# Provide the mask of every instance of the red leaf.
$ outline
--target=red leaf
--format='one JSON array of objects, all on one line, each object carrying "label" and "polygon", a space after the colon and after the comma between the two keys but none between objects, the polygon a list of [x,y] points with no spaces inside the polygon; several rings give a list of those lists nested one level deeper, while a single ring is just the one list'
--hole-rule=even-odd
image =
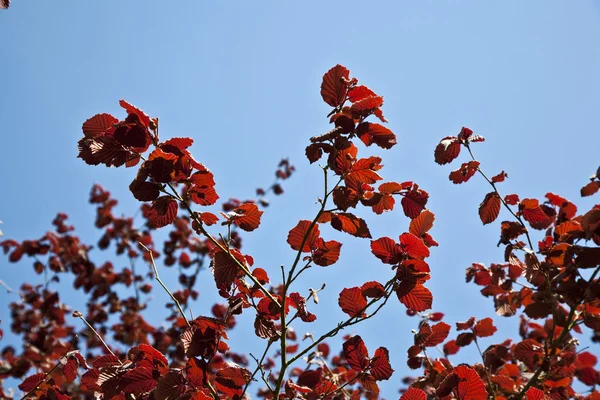
[{"label": "red leaf", "polygon": [[430,291],[420,283],[415,284],[409,281],[405,281],[400,284],[396,292],[399,300],[403,304],[409,309],[418,312],[424,311],[431,308],[433,299],[433,297]]},{"label": "red leaf", "polygon": [[402,254],[402,248],[392,239],[388,237],[383,237],[373,241],[371,241],[371,249],[372,253],[384,263],[389,264],[396,264],[400,261]]},{"label": "red leaf", "polygon": [[388,350],[384,347],[379,347],[375,352],[373,357],[370,363],[370,372],[374,379],[378,381],[383,380],[388,380],[392,375],[394,371],[391,367],[389,360],[389,355]]},{"label": "red leaf", "polygon": [[186,381],[180,372],[169,372],[163,377],[159,380],[158,384],[154,393],[154,400],[176,400],[182,398],[184,394],[187,390],[187,386]]},{"label": "red leaf", "polygon": [[260,224],[260,218],[263,212],[259,210],[256,204],[252,203],[247,203],[241,205],[233,210],[233,215],[232,219],[234,224],[238,226],[243,230],[248,231],[252,231],[256,229]]},{"label": "red leaf", "polygon": [[187,195],[194,203],[204,206],[214,205],[219,198],[213,186],[198,186],[194,185],[188,190]]},{"label": "red leaf", "polygon": [[508,194],[510,195],[506,195],[504,199],[507,204],[511,205],[515,205],[519,203],[520,201],[519,196],[515,194]]},{"label": "red leaf", "polygon": [[371,144],[375,144],[380,147],[386,149],[392,148],[397,142],[396,135],[391,130],[384,126],[376,123],[364,122],[359,124],[356,130],[357,135],[366,146],[370,146]]},{"label": "red leaf", "polygon": [[425,210],[418,215],[418,216],[411,220],[409,230],[410,233],[418,237],[422,237],[426,233],[433,227],[433,223],[435,219],[434,215],[430,210]]},{"label": "red leaf", "polygon": [[369,298],[380,298],[384,296],[386,292],[385,291],[385,287],[380,283],[375,281],[367,282],[361,286],[362,295]]},{"label": "red leaf", "polygon": [[400,400],[427,400],[427,396],[425,392],[423,390],[414,388],[413,387],[409,387],[407,391],[400,397]]},{"label": "red leaf", "polygon": [[[211,264],[216,284],[218,289],[229,291],[234,281],[237,277],[243,276],[244,272],[234,260],[226,253],[222,251],[218,251],[214,256]],[[247,265],[246,261],[242,254],[237,249],[231,249],[231,255],[237,259],[243,265]]]},{"label": "red leaf", "polygon": [[113,127],[114,124],[118,123],[118,119],[107,113],[97,114],[84,122],[82,128],[85,137],[89,138],[93,138],[104,134],[106,130]]},{"label": "red leaf", "polygon": [[447,324],[443,322],[439,322],[431,327],[431,334],[424,343],[424,346],[429,347],[433,347],[438,345],[442,343],[447,337],[450,331],[451,327]]},{"label": "red leaf", "polygon": [[491,336],[498,330],[493,324],[493,320],[489,317],[481,320],[477,322],[477,323],[473,329],[474,334],[478,337],[486,337]]},{"label": "red leaf", "polygon": [[468,181],[477,171],[480,164],[478,161],[471,161],[467,163],[463,163],[459,169],[451,172],[449,178],[452,182],[456,184],[460,184]]},{"label": "red leaf", "polygon": [[458,138],[453,136],[449,136],[442,139],[435,149],[434,156],[435,162],[441,165],[447,164],[451,162],[459,156],[461,146],[460,142]]},{"label": "red leaf", "polygon": [[[311,221],[305,220],[301,220],[294,228],[289,231],[287,239],[287,243],[293,248],[291,249],[298,251],[302,247],[302,252],[309,252],[315,247],[315,242],[320,235],[320,233],[317,222],[310,230]],[[304,245],[302,246],[302,241],[304,241]]]},{"label": "red leaf", "polygon": [[363,158],[356,161],[352,166],[351,170],[347,175],[345,179],[348,187],[355,190],[359,190],[365,184],[372,184],[382,179],[375,171],[376,171],[382,168],[380,157],[370,157],[368,158]]},{"label": "red leaf", "polygon": [[147,182],[143,181],[141,182],[136,178],[129,186],[129,188],[135,198],[140,201],[151,201],[155,200],[159,197],[160,193],[159,187],[156,183],[152,182]]},{"label": "red leaf", "polygon": [[491,179],[493,183],[496,183],[503,182],[508,175],[503,171],[501,173],[495,176]]},{"label": "red leaf", "polygon": [[323,77],[323,81],[321,85],[321,95],[324,101],[329,105],[333,107],[336,107],[340,105],[345,101],[348,89],[349,71],[347,68],[338,64],[325,73]]},{"label": "red leaf", "polygon": [[538,200],[534,199],[523,199],[519,205],[519,209],[521,214],[526,221],[530,224],[532,228],[537,229],[546,229],[553,221],[544,211],[539,205]]},{"label": "red leaf", "polygon": [[527,400],[546,400],[547,398],[542,390],[539,389],[534,387],[530,387],[526,392],[526,396]]},{"label": "red leaf", "polygon": [[334,240],[325,241],[319,237],[315,243],[315,248],[312,254],[313,260],[315,264],[323,267],[331,265],[337,262],[339,258],[342,245],[343,244]]},{"label": "red leaf", "polygon": [[454,373],[458,376],[459,380],[458,386],[456,391],[457,399],[462,400],[486,400],[488,395],[483,381],[474,369],[462,365],[454,368]]},{"label": "red leaf", "polygon": [[148,219],[152,225],[156,228],[160,228],[170,224],[174,221],[177,216],[178,206],[175,200],[168,196],[161,196],[153,202],[148,214]]},{"label": "red leaf", "polygon": [[208,212],[204,212],[200,214],[200,220],[205,224],[209,226],[214,225],[220,219],[215,214]]},{"label": "red leaf", "polygon": [[362,292],[361,288],[354,287],[352,288],[345,288],[341,291],[339,296],[338,303],[344,313],[348,314],[351,317],[360,317],[365,316],[364,309],[367,305],[367,301]]},{"label": "red leaf", "polygon": [[83,159],[88,165],[95,165],[104,164],[108,167],[118,167],[124,164],[133,156],[128,149],[117,141],[111,136],[98,136],[94,138],[85,138],[85,137],[78,142],[78,147],[79,153],[77,157]]},{"label": "red leaf", "polygon": [[343,343],[343,354],[350,367],[355,371],[364,371],[369,365],[369,360],[368,351],[361,337],[356,335]]},{"label": "red leaf", "polygon": [[19,389],[26,393],[32,390],[42,382],[46,375],[44,372],[40,372],[30,376],[24,379],[24,381],[19,385],[18,386]]},{"label": "red leaf", "polygon": [[479,207],[479,214],[480,218],[484,225],[491,223],[498,217],[500,211],[501,201],[500,196],[495,192],[488,193]]},{"label": "red leaf", "polygon": [[581,196],[583,197],[590,196],[596,193],[600,188],[600,181],[593,181],[581,188]]},{"label": "red leaf", "polygon": [[400,244],[403,251],[410,257],[416,259],[423,259],[429,256],[430,254],[429,248],[424,244],[423,240],[416,236],[410,233],[403,233],[400,237]]},{"label": "red leaf", "polygon": [[193,143],[193,139],[188,137],[176,137],[170,139],[166,141],[161,144],[162,147],[173,146],[182,151],[186,149],[192,145]]},{"label": "red leaf", "polygon": [[446,356],[455,354],[459,351],[460,347],[456,344],[456,340],[452,340],[444,344],[443,349],[445,357]]},{"label": "red leaf", "polygon": [[63,365],[62,370],[62,371],[64,375],[67,379],[70,382],[74,381],[77,377],[78,365],[78,363],[75,357],[68,357],[67,362]]},{"label": "red leaf", "polygon": [[429,197],[428,193],[420,189],[410,191],[405,194],[401,202],[402,207],[404,212],[406,216],[412,219],[417,217],[425,207]]},{"label": "red leaf", "polygon": [[370,232],[364,220],[350,213],[332,213],[332,217],[331,226],[335,229],[347,233],[356,237],[365,238],[371,238]]},{"label": "red leaf", "polygon": [[367,87],[363,85],[359,85],[352,88],[348,91],[348,99],[353,103],[361,100],[368,97],[372,96],[376,96],[376,94],[372,90]]},{"label": "red leaf", "polygon": [[227,363],[225,367],[218,370],[215,377],[216,387],[219,391],[223,393],[229,398],[239,397],[242,393],[245,386],[250,381],[251,373],[247,370],[232,363]]},{"label": "red leaf", "polygon": [[355,116],[361,116],[366,117],[372,113],[378,108],[382,106],[384,101],[382,96],[370,96],[354,103],[350,108],[351,113]]},{"label": "red leaf", "polygon": [[205,317],[199,317],[192,321],[190,327],[186,329],[182,336],[182,340],[185,352],[187,357],[200,357],[205,359],[209,359],[213,357],[222,342],[222,339],[228,339],[225,330],[226,326],[221,320]]},{"label": "red leaf", "polygon": [[514,349],[514,358],[521,361],[530,368],[532,369],[543,359],[544,355],[544,347],[534,339],[525,339],[516,345]]},{"label": "red leaf", "polygon": [[151,392],[157,385],[159,375],[155,377],[153,369],[149,368],[137,367],[126,372],[120,379],[119,384],[122,389],[125,393],[130,393],[136,395],[140,395]]},{"label": "red leaf", "polygon": [[150,125],[150,118],[148,115],[138,108],[132,105],[124,100],[120,100],[119,102],[120,106],[124,108],[128,114],[132,114],[136,115],[144,127],[148,128]]}]

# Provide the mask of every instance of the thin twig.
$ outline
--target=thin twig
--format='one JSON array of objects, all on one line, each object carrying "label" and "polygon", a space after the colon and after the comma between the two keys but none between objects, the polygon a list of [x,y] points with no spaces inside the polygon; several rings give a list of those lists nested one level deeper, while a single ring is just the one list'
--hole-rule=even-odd
[{"label": "thin twig", "polygon": [[76,310],[73,312],[73,316],[78,318],[82,320],[95,335],[98,338],[105,348],[110,354],[118,359],[120,364],[122,365],[122,363],[101,336],[87,320],[83,315],[82,313]]},{"label": "thin twig", "polygon": [[256,369],[253,372],[240,397],[240,398],[244,398],[244,396],[246,392],[258,371],[263,369],[262,365],[271,346],[274,342],[275,341],[269,340],[260,360],[256,359],[251,353],[250,356],[257,361],[257,365]]},{"label": "thin twig", "polygon": [[147,251],[148,251],[151,262],[155,275],[156,279],[163,288],[168,294],[176,305],[181,315],[185,321],[188,327],[191,325],[184,312],[179,302],[170,291],[163,282],[160,278],[155,262],[152,251],[148,249],[145,245],[139,242],[140,246],[141,246]]}]

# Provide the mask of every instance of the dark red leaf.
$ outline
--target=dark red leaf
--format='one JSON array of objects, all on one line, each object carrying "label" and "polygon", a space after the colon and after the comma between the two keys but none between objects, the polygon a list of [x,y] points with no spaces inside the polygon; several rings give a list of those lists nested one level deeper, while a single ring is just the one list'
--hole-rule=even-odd
[{"label": "dark red leaf", "polygon": [[423,345],[427,347],[433,347],[438,345],[442,343],[447,337],[450,331],[451,327],[447,324],[443,322],[439,322],[431,327],[431,334],[427,338]]},{"label": "dark red leaf", "polygon": [[435,162],[441,165],[447,164],[451,162],[459,156],[460,150],[461,145],[459,139],[453,136],[449,136],[444,138],[443,138],[437,146],[434,153]]},{"label": "dark red leaf", "polygon": [[246,384],[250,381],[251,373],[246,369],[232,363],[227,363],[225,367],[218,370],[215,377],[216,387],[219,391],[227,396],[227,398],[234,398],[241,395]]},{"label": "dark red leaf", "polygon": [[160,375],[156,376],[154,374],[154,370],[150,368],[137,367],[126,372],[120,379],[119,384],[124,392],[133,394],[137,396],[150,392],[157,386]]},{"label": "dark red leaf", "polygon": [[332,265],[339,259],[342,243],[338,242],[334,240],[326,241],[320,238],[318,238],[315,243],[315,248],[312,254],[313,260],[315,264],[323,267],[327,266]]},{"label": "dark red leaf", "polygon": [[84,122],[82,128],[84,134],[86,138],[93,138],[104,134],[106,130],[112,128],[114,124],[118,123],[118,119],[107,113],[97,114]]},{"label": "dark red leaf", "polygon": [[474,334],[478,337],[486,337],[491,336],[498,330],[493,324],[493,320],[489,317],[478,321],[473,330]]},{"label": "dark red leaf", "polygon": [[234,224],[238,226],[243,230],[248,231],[252,231],[256,229],[260,224],[260,219],[263,212],[259,210],[256,204],[252,203],[247,203],[241,205],[233,210],[233,215],[231,218]]},{"label": "dark red leaf", "polygon": [[333,107],[336,107],[340,105],[345,101],[348,89],[349,71],[347,68],[338,64],[325,73],[323,77],[323,81],[321,85],[321,95],[324,101],[329,105]]},{"label": "dark red leaf", "polygon": [[148,214],[148,219],[152,225],[156,228],[160,228],[170,224],[174,221],[177,216],[178,206],[177,202],[169,196],[161,196],[153,202]]},{"label": "dark red leaf", "polygon": [[407,391],[400,396],[400,400],[427,400],[427,396],[425,392],[423,390],[411,387],[409,387]]},{"label": "dark red leaf", "polygon": [[361,288],[354,287],[352,288],[345,288],[341,291],[339,296],[338,303],[342,310],[351,317],[360,317],[365,316],[364,309],[367,305],[367,301],[365,297],[362,292]]},{"label": "dark red leaf", "polygon": [[500,198],[496,192],[489,192],[485,197],[483,201],[479,207],[479,214],[480,218],[484,225],[491,223],[498,217],[500,210],[501,202]]},{"label": "dark red leaf", "polygon": [[351,113],[355,116],[361,116],[365,117],[371,114],[377,109],[383,105],[383,96],[370,96],[354,103],[350,108]]},{"label": "dark red leaf", "polygon": [[399,301],[409,309],[418,312],[424,311],[431,308],[433,299],[433,297],[430,291],[420,283],[415,284],[409,281],[407,282],[402,282],[398,287],[397,291],[396,291]]},{"label": "dark red leaf", "polygon": [[459,169],[451,172],[449,178],[452,182],[456,184],[460,184],[468,181],[477,171],[480,164],[478,161],[470,161],[467,163],[463,163]]},{"label": "dark red leaf", "polygon": [[402,207],[404,212],[406,216],[412,219],[417,217],[425,207],[427,203],[429,197],[428,193],[420,189],[412,190],[406,193],[403,198],[401,202]]},{"label": "dark red leaf", "polygon": [[371,144],[375,144],[380,147],[386,149],[392,148],[397,142],[396,135],[391,130],[384,126],[376,123],[364,122],[358,125],[356,132],[357,135],[366,146],[370,146]]},{"label": "dark red leaf", "polygon": [[372,96],[376,96],[376,94],[372,90],[367,87],[363,85],[359,85],[352,88],[348,91],[348,99],[353,103],[361,100],[368,97]]},{"label": "dark red leaf", "polygon": [[375,352],[373,357],[370,363],[370,372],[374,379],[378,381],[383,380],[388,380],[392,375],[394,371],[391,367],[389,360],[389,355],[388,350],[384,347],[379,347]]},{"label": "dark red leaf", "polygon": [[410,257],[416,259],[423,259],[429,256],[430,254],[429,248],[425,245],[422,239],[410,233],[403,233],[400,237],[400,244],[404,253],[405,253]]},{"label": "dark red leaf", "polygon": [[213,269],[213,273],[215,280],[218,289],[222,290],[229,291],[235,279],[244,275],[243,271],[239,266],[232,258],[233,255],[242,265],[247,265],[246,261],[242,254],[237,249],[230,249],[231,256],[225,252],[221,251],[217,252],[214,256],[211,265]]},{"label": "dark red leaf", "polygon": [[356,335],[343,343],[343,353],[346,360],[351,368],[356,371],[364,371],[369,365],[369,360],[368,351],[361,337]]},{"label": "dark red leaf", "polygon": [[508,175],[503,171],[501,173],[495,176],[491,179],[493,183],[496,183],[503,182]]},{"label": "dark red leaf", "polygon": [[389,264],[397,264],[400,260],[402,256],[402,248],[392,239],[388,237],[383,237],[373,241],[371,241],[371,249],[372,253],[384,263]]},{"label": "dark red leaf", "polygon": [[485,384],[474,369],[462,365],[454,368],[454,373],[458,376],[459,380],[458,386],[456,391],[457,399],[460,400],[487,400],[488,393],[485,388]]},{"label": "dark red leaf", "polygon": [[433,223],[435,219],[434,214],[428,210],[423,210],[418,216],[411,220],[409,228],[409,232],[414,235],[418,237],[422,237],[426,233],[433,227]]},{"label": "dark red leaf", "polygon": [[[315,247],[315,243],[320,234],[318,223],[315,223],[311,230],[310,225],[311,227],[312,222],[307,220],[301,220],[294,228],[289,231],[287,239],[287,243],[293,248],[291,249],[298,251],[301,247],[303,252],[310,252]],[[304,240],[304,246],[302,244]]]},{"label": "dark red leaf", "polygon": [[590,196],[596,193],[600,188],[600,181],[593,181],[581,188],[581,196],[583,197]]},{"label": "dark red leaf", "polygon": [[83,159],[88,165],[95,165],[104,164],[109,167],[118,167],[126,163],[132,156],[131,151],[117,141],[111,136],[98,136],[94,138],[83,138],[78,143],[78,147],[79,153],[77,157]]},{"label": "dark red leaf", "polygon": [[133,114],[137,116],[140,122],[144,127],[148,128],[150,125],[150,117],[141,110],[138,108],[132,105],[124,100],[120,100],[119,102],[120,106],[124,108],[128,114]]},{"label": "dark red leaf", "polygon": [[367,282],[361,286],[362,295],[369,298],[380,298],[384,296],[386,292],[385,291],[385,287],[380,283],[375,281]]},{"label": "dark red leaf", "polygon": [[332,213],[331,226],[335,229],[347,233],[356,237],[365,238],[371,238],[371,235],[366,223],[363,219],[356,216],[350,213]]},{"label": "dark red leaf", "polygon": [[26,393],[30,391],[41,383],[44,379],[46,375],[44,372],[40,372],[30,376],[24,379],[24,381],[20,384],[18,386],[19,389]]}]

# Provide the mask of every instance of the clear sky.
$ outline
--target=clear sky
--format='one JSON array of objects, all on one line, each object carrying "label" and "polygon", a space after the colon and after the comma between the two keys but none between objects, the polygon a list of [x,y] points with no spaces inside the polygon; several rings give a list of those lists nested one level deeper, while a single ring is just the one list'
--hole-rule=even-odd
[{"label": "clear sky", "polygon": [[[433,149],[442,137],[455,134],[465,125],[488,139],[473,149],[484,170],[493,175],[505,169],[509,177],[500,190],[540,199],[550,190],[588,208],[594,199],[579,200],[579,189],[600,164],[600,1],[393,1],[223,2],[179,1],[13,1],[9,10],[0,11],[0,172],[3,183],[0,212],[5,238],[37,238],[47,231],[56,211],[66,211],[84,239],[95,243],[99,234],[93,227],[93,208],[86,203],[91,185],[97,181],[119,198],[121,212],[132,215],[139,204],[127,190],[135,171],[88,166],[76,158],[82,121],[101,111],[123,117],[117,101],[123,98],[161,120],[161,135],[194,137],[193,154],[214,172],[220,197],[252,197],[255,187],[269,184],[278,159],[289,156],[298,172],[285,186],[286,196],[274,199],[258,231],[245,235],[245,250],[275,277],[280,264],[290,264],[293,254],[285,242],[287,232],[300,219],[312,219],[322,186],[319,167],[309,165],[303,154],[309,137],[330,130],[326,117],[329,110],[318,93],[322,74],[338,62],[348,67],[359,80],[385,97],[384,112],[400,143],[385,155],[384,179],[400,181],[413,180],[430,193],[429,207],[437,216],[432,234],[440,244],[430,259],[435,310],[447,313],[447,323],[493,314],[492,300],[482,298],[475,286],[464,284],[464,269],[473,262],[501,262],[503,249],[497,247],[499,223],[482,227],[476,209],[489,189],[480,178],[457,187],[447,180],[451,169],[434,164]],[[297,325],[300,335],[308,328],[318,335],[343,318],[336,301],[342,286],[355,286],[369,280],[384,280],[390,271],[369,253],[369,242],[328,232],[327,237],[345,240],[340,261],[332,267],[310,271],[297,287],[301,292],[328,282],[316,311],[319,319],[314,325]],[[375,319],[350,331],[362,335],[371,351],[381,345],[390,348],[392,365],[397,371],[382,393],[394,399],[402,377],[409,373],[404,362],[417,320],[408,318],[399,302],[393,300]],[[374,237],[397,236],[407,229],[409,220],[398,210],[378,217],[367,214]],[[29,262],[12,265],[3,256],[0,260],[0,279],[17,288],[24,278],[38,283]],[[206,270],[199,286],[201,294],[195,313],[206,312],[214,301],[214,280]],[[482,345],[486,346],[517,335],[518,320],[495,318],[502,331]],[[245,336],[242,328],[231,332],[232,347],[258,349],[259,340]],[[2,291],[0,295],[0,320],[8,321],[8,302],[15,299]],[[156,289],[157,310],[165,299]],[[63,301],[70,301],[66,282]],[[161,315],[152,315],[149,320],[159,323]],[[473,348],[465,353],[475,362]],[[503,210],[498,221],[509,217]]]}]

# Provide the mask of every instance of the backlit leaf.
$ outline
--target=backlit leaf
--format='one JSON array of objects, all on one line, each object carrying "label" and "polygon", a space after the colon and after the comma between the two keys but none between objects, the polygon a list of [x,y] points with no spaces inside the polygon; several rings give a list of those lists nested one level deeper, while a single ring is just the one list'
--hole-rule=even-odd
[{"label": "backlit leaf", "polygon": [[422,237],[426,233],[433,227],[433,223],[435,219],[434,214],[428,210],[423,210],[418,216],[411,220],[409,228],[409,232],[414,235],[418,237]]},{"label": "backlit leaf", "polygon": [[332,68],[326,73],[324,74],[321,86],[321,95],[324,101],[329,105],[333,107],[336,107],[342,104],[346,98],[348,87],[347,81],[349,80],[349,70],[345,67],[338,64]]},{"label": "backlit leaf", "polygon": [[350,213],[332,213],[331,226],[335,229],[347,233],[356,237],[365,238],[371,238],[371,235],[366,223],[363,219],[356,216]]},{"label": "backlit leaf", "polygon": [[232,217],[233,223],[239,227],[243,230],[248,231],[252,231],[256,229],[260,224],[260,219],[263,212],[259,210],[256,204],[252,203],[247,203],[241,205],[233,210],[234,216]]},{"label": "backlit leaf", "polygon": [[400,237],[400,244],[403,250],[409,257],[417,259],[423,259],[429,256],[430,254],[429,248],[424,244],[423,240],[416,236],[410,233],[403,233]]},{"label": "backlit leaf", "polygon": [[409,309],[418,312],[424,311],[431,308],[433,300],[433,297],[430,291],[420,283],[415,284],[410,282],[402,282],[398,287],[397,291],[396,291],[399,301]]},{"label": "backlit leaf", "polygon": [[468,181],[477,171],[480,164],[478,161],[470,161],[467,163],[463,163],[460,168],[450,173],[449,178],[452,182],[456,184],[460,184]]},{"label": "backlit leaf", "polygon": [[483,201],[479,207],[479,214],[480,218],[484,225],[491,223],[498,217],[500,210],[501,202],[500,198],[496,192],[489,192],[485,197]]},{"label": "backlit leaf", "polygon": [[392,239],[388,237],[383,237],[373,241],[371,241],[371,249],[372,253],[384,263],[389,264],[395,264],[399,262],[401,258],[402,254],[402,248]]},{"label": "backlit leaf", "polygon": [[425,392],[423,390],[411,387],[409,387],[407,391],[400,396],[400,400],[427,400],[427,396]]},{"label": "backlit leaf", "polygon": [[493,321],[490,317],[479,320],[473,328],[474,334],[478,337],[485,337],[492,336],[498,329],[493,325]]},{"label": "backlit leaf", "polygon": [[97,114],[84,122],[82,126],[82,129],[85,137],[89,138],[93,138],[100,135],[104,134],[106,130],[113,127],[114,124],[118,123],[118,119],[107,113]]},{"label": "backlit leaf", "polygon": [[151,203],[152,205],[148,214],[148,219],[155,228],[160,228],[170,224],[174,221],[177,216],[178,206],[177,202],[169,196],[161,196]]},{"label": "backlit leaf", "polygon": [[453,161],[459,155],[461,146],[460,142],[458,138],[453,136],[450,136],[443,138],[437,146],[434,152],[434,156],[435,162],[441,165],[447,164]]},{"label": "backlit leaf", "polygon": [[369,366],[369,358],[368,351],[361,337],[356,335],[344,342],[343,347],[343,354],[346,360],[350,366],[353,370],[358,372],[363,371]]},{"label": "backlit leaf", "polygon": [[364,309],[367,305],[367,301],[363,294],[361,289],[357,287],[351,288],[345,288],[341,291],[339,296],[338,303],[343,312],[347,314],[351,317],[355,317],[356,316],[360,317],[364,316]]},{"label": "backlit leaf", "polygon": [[[315,223],[311,229],[311,221],[305,220],[301,220],[294,228],[289,231],[287,239],[287,243],[291,246],[293,250],[300,250],[301,246],[302,248],[302,252],[310,252],[314,246],[317,239],[321,235],[318,227],[318,223]],[[302,244],[304,240],[304,245],[302,246]]]},{"label": "backlit leaf", "polygon": [[427,203],[429,197],[428,193],[420,189],[412,190],[406,193],[403,198],[401,202],[402,207],[404,212],[406,216],[412,219],[417,217],[425,207]]},{"label": "backlit leaf", "polygon": [[343,244],[334,240],[325,241],[319,237],[315,243],[315,248],[312,253],[313,260],[315,264],[323,267],[332,265],[332,264],[336,263],[339,258],[342,245]]},{"label": "backlit leaf", "polygon": [[133,114],[137,116],[144,127],[148,128],[150,125],[150,118],[148,115],[138,108],[132,105],[124,100],[120,100],[119,102],[120,106],[124,108],[128,114]]},{"label": "backlit leaf", "polygon": [[462,400],[486,400],[488,395],[484,383],[475,370],[466,366],[462,365],[454,368],[453,372],[458,376],[459,380],[458,386],[456,391],[457,399]]},{"label": "backlit leaf", "polygon": [[376,123],[364,122],[358,125],[356,132],[357,135],[366,146],[370,146],[371,144],[375,144],[380,147],[386,149],[392,148],[397,142],[396,135],[391,130],[384,126]]},{"label": "backlit leaf", "polygon": [[370,372],[374,379],[378,381],[383,380],[388,380],[392,375],[394,371],[391,367],[389,359],[389,354],[388,350],[384,347],[379,347],[375,352],[373,357],[370,363]]}]

